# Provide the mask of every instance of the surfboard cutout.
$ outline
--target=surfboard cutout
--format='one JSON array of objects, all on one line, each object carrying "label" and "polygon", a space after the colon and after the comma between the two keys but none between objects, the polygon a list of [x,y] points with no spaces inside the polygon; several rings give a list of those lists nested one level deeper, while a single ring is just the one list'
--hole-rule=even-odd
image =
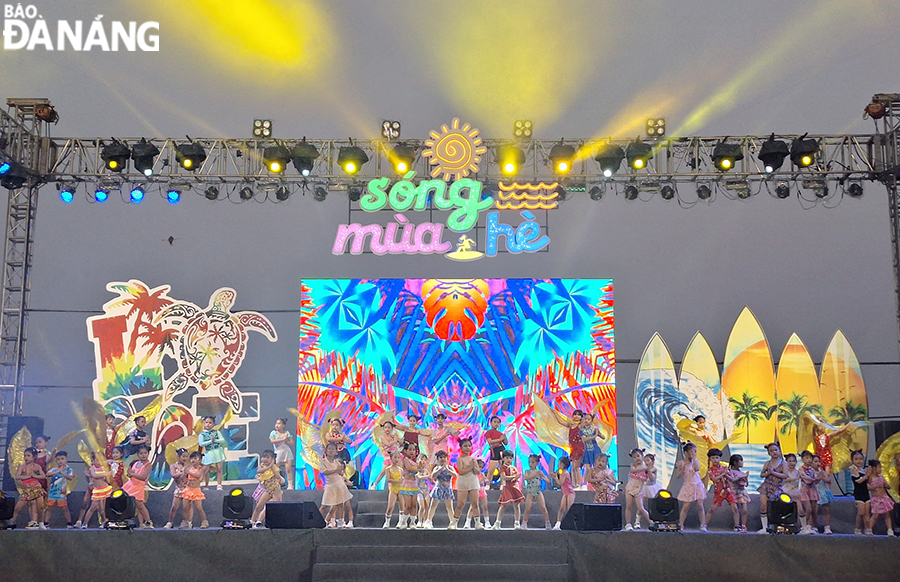
[{"label": "surfboard cutout", "polygon": [[[679,439],[674,420],[675,413],[679,412],[683,415],[689,412],[684,398],[678,390],[678,382],[673,361],[666,344],[657,332],[651,338],[643,353],[638,370],[635,386],[635,431],[638,447],[656,456],[655,462],[658,473],[658,483],[667,488],[678,456]],[[623,457],[623,462],[631,463],[629,458]]]},{"label": "surfboard cutout", "polygon": [[[867,394],[858,359],[852,347],[842,331],[838,330],[832,338],[823,358],[819,385],[819,389],[824,417],[832,424],[839,427],[853,421],[869,420]],[[867,452],[867,443],[863,443],[863,452]]]},{"label": "surfboard cutout", "polygon": [[778,413],[779,440],[783,454],[799,452],[797,437],[800,420],[804,412],[822,413],[822,407],[819,391],[819,382],[813,361],[806,347],[795,332],[790,337],[780,357],[776,378],[776,390]]}]

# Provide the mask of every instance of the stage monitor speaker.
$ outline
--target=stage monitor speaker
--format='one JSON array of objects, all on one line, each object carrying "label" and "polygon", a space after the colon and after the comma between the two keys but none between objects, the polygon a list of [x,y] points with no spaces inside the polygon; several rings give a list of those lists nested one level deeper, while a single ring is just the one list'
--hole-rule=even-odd
[{"label": "stage monitor speaker", "polygon": [[325,528],[325,522],[315,502],[305,501],[303,502],[267,502],[266,509],[265,526],[270,529],[300,529]]},{"label": "stage monitor speaker", "polygon": [[874,424],[874,431],[876,450],[888,438],[894,434],[900,432],[900,421],[890,420],[884,421],[876,421]]},{"label": "stage monitor speaker", "polygon": [[618,504],[592,504],[574,503],[564,517],[561,523],[561,529],[565,530],[588,531],[619,531],[622,527],[622,506]]},{"label": "stage monitor speaker", "polygon": [[13,475],[17,467],[9,465],[10,456],[9,451],[9,445],[13,438],[23,427],[27,428],[31,435],[32,440],[27,445],[32,446],[34,437],[44,434],[44,419],[39,417],[27,416],[14,416],[8,418],[7,425],[7,448],[5,452],[5,457],[2,487],[2,491],[16,491],[16,484]]}]

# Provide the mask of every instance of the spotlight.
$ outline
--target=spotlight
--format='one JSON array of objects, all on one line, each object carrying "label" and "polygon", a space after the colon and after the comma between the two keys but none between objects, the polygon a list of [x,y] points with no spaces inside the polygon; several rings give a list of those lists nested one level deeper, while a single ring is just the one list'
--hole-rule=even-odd
[{"label": "spotlight", "polygon": [[561,201],[565,201],[567,199],[568,195],[567,191],[562,185],[558,185],[554,192],[557,196],[557,200]]},{"label": "spotlight", "polygon": [[564,145],[561,140],[560,143],[553,146],[548,156],[553,166],[554,171],[559,174],[566,174],[571,170],[576,154],[576,149],[570,145]]},{"label": "spotlight", "polygon": [[649,161],[653,156],[652,146],[637,140],[629,143],[626,149],[626,155],[629,166],[635,169],[641,169],[646,167]]},{"label": "spotlight", "polygon": [[864,117],[866,116],[870,117],[874,120],[878,120],[882,118],[886,113],[886,109],[883,103],[874,101],[866,106],[864,110]]},{"label": "spotlight", "polygon": [[5,188],[12,190],[23,187],[27,181],[28,175],[24,167],[15,162],[7,162],[3,164],[9,166],[0,176],[0,185]]},{"label": "spotlight", "polygon": [[744,180],[734,180],[725,182],[725,187],[727,190],[735,192],[735,193],[739,199],[745,199],[750,197],[750,191],[748,182]]},{"label": "spotlight", "polygon": [[153,174],[153,168],[156,156],[158,156],[160,152],[156,146],[146,141],[143,137],[139,142],[132,147],[131,156],[135,170],[140,172],[149,177]]},{"label": "spotlight", "polygon": [[390,141],[399,139],[401,132],[401,123],[397,120],[383,120],[382,124],[381,133],[384,138]]},{"label": "spotlight", "polygon": [[789,533],[794,534],[798,533],[799,529],[797,525],[798,520],[798,516],[796,504],[790,496],[784,493],[782,493],[769,503],[768,510],[768,523],[767,532],[775,534],[780,534]]},{"label": "spotlight", "polygon": [[724,172],[733,169],[736,162],[744,158],[741,146],[738,144],[730,144],[723,142],[719,142],[714,148],[712,156],[712,160],[717,170]]},{"label": "spotlight", "polygon": [[243,186],[239,191],[239,198],[244,201],[252,199],[254,194],[252,189],[248,186]]},{"label": "spotlight", "polygon": [[665,185],[660,189],[660,193],[661,197],[665,200],[672,200],[675,196],[675,189],[670,185]]},{"label": "spotlight", "polygon": [[658,138],[664,136],[666,132],[666,120],[663,118],[651,118],[646,120],[646,133],[648,137],[654,137]]},{"label": "spotlight", "polygon": [[205,197],[209,200],[217,200],[219,193],[219,189],[215,186],[210,186],[205,189],[204,193]]},{"label": "spotlight", "polygon": [[102,203],[108,200],[108,191],[101,187],[96,190],[94,196],[94,201]]},{"label": "spotlight", "polygon": [[279,145],[277,146],[268,147],[263,150],[263,162],[269,172],[276,173],[283,173],[291,159],[291,154],[286,147]]},{"label": "spotlight", "polygon": [[358,147],[353,145],[351,140],[351,145],[339,148],[338,164],[346,174],[352,175],[358,173],[362,167],[369,159],[365,151]]},{"label": "spotlight", "polygon": [[815,139],[805,139],[807,134],[793,140],[790,149],[790,156],[792,163],[798,167],[803,168],[810,166],[815,160],[815,155],[819,149],[818,141]]},{"label": "spotlight", "polygon": [[703,200],[709,200],[711,196],[711,190],[706,184],[701,184],[697,189],[697,193],[698,199]]},{"label": "spotlight", "polygon": [[11,164],[7,161],[3,161],[0,165],[0,175],[5,175],[11,168]]},{"label": "spotlight", "polygon": [[780,140],[776,140],[773,132],[766,142],[764,142],[759,151],[758,158],[764,165],[764,169],[766,173],[772,173],[780,169],[783,164],[784,160],[789,154],[789,149],[787,143]]},{"label": "spotlight", "polygon": [[282,185],[277,188],[275,192],[275,198],[279,201],[283,201],[287,200],[290,196],[290,189],[286,186]]},{"label": "spotlight", "polygon": [[185,169],[192,171],[196,171],[200,167],[207,157],[205,150],[200,143],[193,142],[188,143],[175,146],[176,158],[177,162]]},{"label": "spotlight", "polygon": [[133,528],[129,520],[133,519],[136,514],[136,503],[135,498],[129,495],[123,489],[116,489],[106,501],[105,510],[105,516],[108,521],[107,528],[123,530]]},{"label": "spotlight", "polygon": [[15,529],[16,525],[11,519],[15,511],[16,499],[13,497],[7,496],[0,490],[0,530],[11,529]]},{"label": "spotlight", "polygon": [[130,201],[136,204],[141,202],[145,198],[145,193],[144,189],[140,186],[136,186],[131,189],[130,195]]},{"label": "spotlight", "polygon": [[175,188],[170,187],[166,194],[166,198],[169,204],[176,204],[180,201],[181,195],[181,191]]},{"label": "spotlight", "polygon": [[222,513],[223,521],[221,525],[222,529],[248,529],[252,526],[250,520],[254,507],[254,502],[252,498],[244,493],[241,488],[234,488],[223,498],[222,509]]},{"label": "spotlight", "polygon": [[348,194],[350,201],[354,202],[358,202],[360,200],[362,193],[361,189],[357,187],[352,187],[348,189]]},{"label": "spotlight", "polygon": [[499,147],[495,156],[495,161],[499,163],[502,175],[513,176],[517,174],[521,166],[525,161],[525,155],[523,150],[513,145]]},{"label": "spotlight", "polygon": [[412,167],[416,154],[414,149],[404,145],[397,145],[388,153],[388,158],[395,172],[402,175],[409,171]]},{"label": "spotlight", "polygon": [[626,200],[632,201],[638,198],[639,191],[637,187],[633,185],[627,185],[624,191],[624,195]]},{"label": "spotlight", "polygon": [[847,191],[848,195],[854,198],[860,198],[863,194],[863,187],[858,183],[854,182],[849,185]]},{"label": "spotlight", "polygon": [[827,184],[824,180],[804,180],[802,183],[803,188],[812,191],[818,199],[828,197],[829,191]]},{"label": "spotlight", "polygon": [[131,151],[126,145],[118,141],[114,141],[111,144],[103,146],[101,153],[101,158],[104,162],[106,168],[114,172],[120,172],[127,168],[127,164],[128,160],[131,156]]},{"label": "spotlight", "polygon": [[74,196],[76,187],[73,185],[64,185],[60,187],[59,194],[61,201],[67,204],[71,203],[74,199]]},{"label": "spotlight", "polygon": [[315,160],[320,154],[315,146],[306,142],[305,136],[302,141],[292,149],[291,154],[292,161],[296,169],[301,175],[305,177],[309,176],[312,172]]},{"label": "spotlight", "polygon": [[533,133],[533,124],[531,120],[516,120],[514,124],[514,128],[513,133],[514,137],[527,139],[532,137]]},{"label": "spotlight", "polygon": [[678,524],[679,512],[679,501],[668,490],[662,489],[654,497],[649,500],[648,506],[651,522],[650,529],[653,531],[666,531],[677,532],[681,530]]},{"label": "spotlight", "polygon": [[603,189],[599,186],[593,186],[589,191],[590,198],[594,201],[598,201],[602,199],[603,193]]},{"label": "spotlight", "polygon": [[607,178],[612,177],[618,170],[622,161],[626,156],[624,150],[618,145],[610,143],[600,148],[595,155],[594,158],[600,166],[602,174]]},{"label": "spotlight", "polygon": [[320,186],[317,186],[314,191],[314,199],[319,202],[325,201],[328,194],[327,190]]},{"label": "spotlight", "polygon": [[272,136],[272,121],[268,119],[254,119],[253,126],[253,137],[258,138],[267,138]]},{"label": "spotlight", "polygon": [[785,182],[780,182],[776,185],[775,192],[776,196],[781,199],[787,199],[790,195],[790,190],[789,185]]}]

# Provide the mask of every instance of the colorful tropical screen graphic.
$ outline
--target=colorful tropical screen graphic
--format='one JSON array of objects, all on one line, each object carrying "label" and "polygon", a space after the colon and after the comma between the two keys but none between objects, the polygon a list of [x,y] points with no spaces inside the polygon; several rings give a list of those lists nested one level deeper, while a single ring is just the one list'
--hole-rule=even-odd
[{"label": "colorful tropical screen graphic", "polygon": [[[383,469],[383,456],[373,432],[380,416],[393,415],[402,424],[412,412],[423,418],[419,426],[431,427],[438,412],[447,416],[447,424],[473,440],[475,454],[487,459],[486,432],[491,416],[498,415],[518,465],[527,464],[528,454],[540,454],[542,468],[555,471],[558,459],[568,452],[537,433],[534,401],[538,398],[559,416],[570,416],[574,409],[596,412],[598,428],[610,433],[606,447],[616,466],[616,414],[613,280],[607,279],[335,279],[302,281],[299,354],[298,413],[313,426],[321,425],[326,414],[338,411],[353,442],[348,447],[363,486]],[[298,456],[298,484],[310,488],[322,485],[321,479],[304,458],[315,460],[310,454]],[[450,459],[454,460],[459,446],[451,438]]]}]

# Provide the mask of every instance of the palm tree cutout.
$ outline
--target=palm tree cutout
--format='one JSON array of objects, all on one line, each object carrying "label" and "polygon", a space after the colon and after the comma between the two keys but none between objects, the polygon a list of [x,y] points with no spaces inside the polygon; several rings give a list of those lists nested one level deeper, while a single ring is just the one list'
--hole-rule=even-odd
[{"label": "palm tree cutout", "polygon": [[750,444],[750,435],[749,428],[750,424],[755,424],[764,419],[769,419],[776,410],[775,406],[770,407],[768,403],[751,395],[747,392],[743,392],[741,401],[730,397],[728,398],[733,407],[736,425],[738,427],[744,426],[747,430],[747,439],[746,443]]},{"label": "palm tree cutout", "polygon": [[827,412],[835,425],[845,425],[857,421],[868,421],[867,408],[863,405],[855,405],[852,400],[847,400],[841,405],[832,408]]},{"label": "palm tree cutout", "polygon": [[128,353],[135,353],[140,339],[146,338],[142,345],[150,345],[150,354],[161,347],[156,341],[164,341],[163,337],[155,332],[153,320],[160,311],[174,302],[166,296],[171,287],[165,285],[151,289],[139,280],[131,280],[126,284],[111,284],[110,289],[119,292],[122,298],[106,307],[107,311],[111,311],[120,306],[129,307],[125,317],[129,320],[134,317],[134,324],[130,327],[131,335],[127,349]]},{"label": "palm tree cutout", "polygon": [[786,400],[779,399],[776,403],[778,416],[778,420],[782,423],[778,432],[782,435],[786,435],[793,430],[798,433],[800,425],[800,420],[804,413],[808,412],[821,415],[823,406],[819,403],[812,404],[807,402],[807,395],[799,395],[793,392],[790,398]]}]

